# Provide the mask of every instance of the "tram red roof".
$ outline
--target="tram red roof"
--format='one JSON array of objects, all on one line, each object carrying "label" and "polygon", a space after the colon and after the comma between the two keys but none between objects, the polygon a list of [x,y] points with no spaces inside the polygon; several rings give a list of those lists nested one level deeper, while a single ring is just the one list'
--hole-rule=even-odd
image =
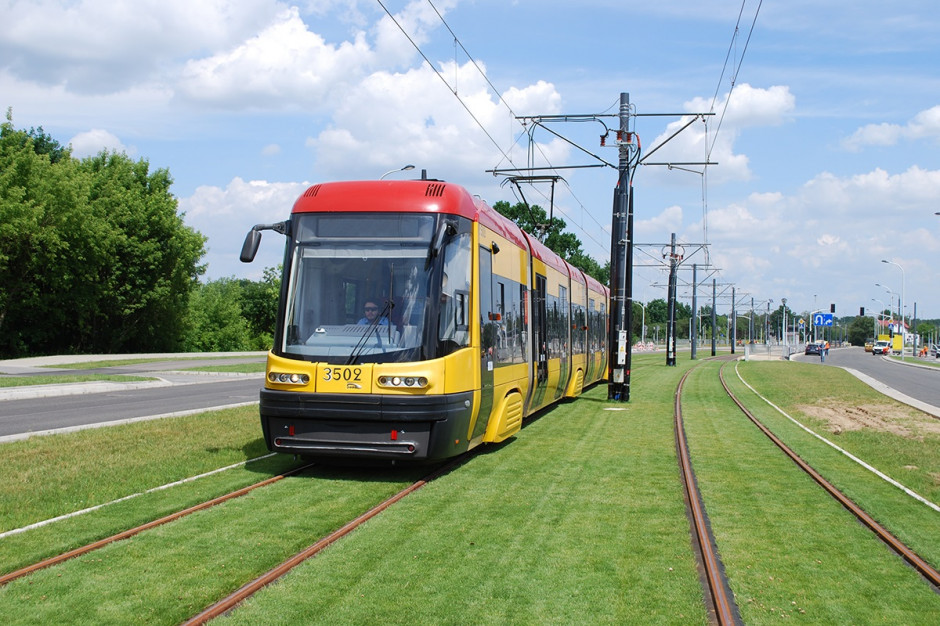
[{"label": "tram red roof", "polygon": [[428,180],[407,181],[347,181],[322,183],[311,186],[297,199],[293,207],[293,213],[350,211],[355,212],[419,212],[455,214],[480,223],[521,247],[530,249],[534,257],[580,283],[586,284],[595,291],[606,293],[606,289],[597,281],[573,267],[535,238],[522,231],[516,224],[493,209],[481,199],[472,195],[462,186],[442,181]]},{"label": "tram red roof", "polygon": [[442,181],[426,180],[408,181],[355,181],[322,183],[311,186],[298,198],[293,207],[293,213],[346,211],[359,212],[419,212],[455,214],[483,224],[521,247],[526,247],[521,230],[515,223],[496,212],[481,199],[472,195],[462,186]]}]

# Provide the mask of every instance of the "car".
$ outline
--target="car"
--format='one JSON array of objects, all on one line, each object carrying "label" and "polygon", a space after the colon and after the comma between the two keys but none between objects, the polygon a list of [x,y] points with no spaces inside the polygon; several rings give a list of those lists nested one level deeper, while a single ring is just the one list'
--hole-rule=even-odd
[{"label": "car", "polygon": [[821,344],[817,342],[808,342],[805,347],[805,355],[820,355],[822,348]]},{"label": "car", "polygon": [[872,350],[872,355],[887,355],[891,353],[891,345],[890,341],[884,340],[879,340],[873,345]]},{"label": "car", "polygon": [[866,352],[872,352],[872,350],[874,343],[872,340],[867,340],[864,344],[864,348]]}]

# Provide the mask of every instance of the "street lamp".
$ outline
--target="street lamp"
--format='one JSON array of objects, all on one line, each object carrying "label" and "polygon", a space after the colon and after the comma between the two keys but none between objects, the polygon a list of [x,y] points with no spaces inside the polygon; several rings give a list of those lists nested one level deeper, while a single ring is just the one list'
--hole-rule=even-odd
[{"label": "street lamp", "polygon": [[381,176],[379,180],[383,180],[387,176],[394,173],[412,170],[416,167],[412,164],[408,164],[400,168],[391,170],[385,173]]},{"label": "street lamp", "polygon": [[[898,294],[886,286],[879,283],[875,283],[875,286],[881,287],[885,289],[888,294],[892,297],[889,301],[890,306],[888,308],[889,311],[892,311],[893,303]],[[898,298],[899,309],[901,305],[900,300]],[[900,310],[898,310],[899,318],[901,314]]]},{"label": "street lamp", "polygon": [[641,342],[645,344],[645,334],[646,328],[645,321],[646,305],[639,302],[635,303],[642,307],[642,311],[641,334]]},{"label": "street lamp", "polygon": [[904,360],[904,349],[906,341],[906,327],[904,313],[905,287],[904,269],[899,263],[886,260],[882,260],[883,263],[894,265],[898,267],[901,271],[902,279],[902,285],[900,311],[902,328],[902,342],[901,359]]},{"label": "street lamp", "polygon": [[874,339],[877,340],[879,334],[877,330],[878,319],[882,318],[884,315],[884,302],[878,299],[872,298],[872,302],[878,302],[882,307],[879,311],[875,323]]}]

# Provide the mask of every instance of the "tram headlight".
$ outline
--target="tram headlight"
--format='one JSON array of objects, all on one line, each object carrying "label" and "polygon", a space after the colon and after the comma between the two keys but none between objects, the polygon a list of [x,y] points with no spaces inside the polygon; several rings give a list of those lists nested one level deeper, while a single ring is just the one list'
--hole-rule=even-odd
[{"label": "tram headlight", "polygon": [[380,386],[384,387],[399,388],[422,389],[426,388],[430,382],[427,377],[413,377],[387,376],[383,375],[378,377],[377,381]]},{"label": "tram headlight", "polygon": [[309,375],[304,373],[296,373],[277,372],[273,371],[268,374],[268,380],[273,383],[299,385],[306,385],[309,383],[310,379]]}]

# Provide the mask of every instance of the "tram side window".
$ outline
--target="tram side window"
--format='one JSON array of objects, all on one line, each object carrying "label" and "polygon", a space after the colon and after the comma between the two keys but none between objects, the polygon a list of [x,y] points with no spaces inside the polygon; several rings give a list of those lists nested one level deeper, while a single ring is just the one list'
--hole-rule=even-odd
[{"label": "tram side window", "polygon": [[526,291],[525,286],[500,276],[495,282],[494,291],[494,308],[498,318],[493,320],[496,330],[496,352],[497,364],[525,363],[525,331],[523,314]]},{"label": "tram side window", "polygon": [[444,251],[439,328],[439,339],[443,342],[451,342],[461,347],[469,345],[469,315],[468,311],[471,275],[470,233],[461,233],[453,238]]}]

